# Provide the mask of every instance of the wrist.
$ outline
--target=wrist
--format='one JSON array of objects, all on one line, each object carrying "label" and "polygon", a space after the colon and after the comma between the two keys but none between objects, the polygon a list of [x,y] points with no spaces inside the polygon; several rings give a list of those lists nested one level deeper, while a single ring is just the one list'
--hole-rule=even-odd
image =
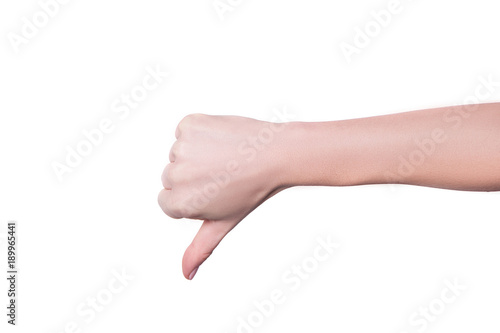
[{"label": "wrist", "polygon": [[[333,185],[333,175],[330,170],[331,165],[324,164],[324,160],[328,153],[329,158],[333,159],[334,152],[327,148],[327,144],[326,139],[323,133],[322,123],[304,122],[291,122],[286,124],[280,144],[280,158],[281,170],[279,182],[284,187],[318,185]],[[324,151],[327,149],[331,151],[328,152]]]},{"label": "wrist", "polygon": [[372,142],[358,139],[359,135],[356,121],[347,121],[315,122],[294,122],[288,123],[283,132],[283,142],[281,148],[285,160],[282,164],[282,173],[280,177],[281,184],[286,187],[297,186],[341,186],[367,184],[378,182],[377,170],[381,169],[381,163],[376,157],[372,146]]}]

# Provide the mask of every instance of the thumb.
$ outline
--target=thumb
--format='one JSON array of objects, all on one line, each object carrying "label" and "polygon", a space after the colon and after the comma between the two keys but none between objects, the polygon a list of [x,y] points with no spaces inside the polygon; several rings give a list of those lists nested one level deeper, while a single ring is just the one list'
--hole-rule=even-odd
[{"label": "thumb", "polygon": [[192,242],[185,251],[182,264],[183,274],[187,280],[191,280],[195,275],[200,265],[209,257],[220,242],[236,225],[240,221],[221,221],[205,220],[199,230]]}]

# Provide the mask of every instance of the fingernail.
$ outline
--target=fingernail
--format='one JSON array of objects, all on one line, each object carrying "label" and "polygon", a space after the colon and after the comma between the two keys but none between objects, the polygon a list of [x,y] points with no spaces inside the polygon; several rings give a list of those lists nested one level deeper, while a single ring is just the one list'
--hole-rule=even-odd
[{"label": "fingernail", "polygon": [[197,266],[190,274],[188,279],[191,280],[192,280],[197,272],[198,268]]}]

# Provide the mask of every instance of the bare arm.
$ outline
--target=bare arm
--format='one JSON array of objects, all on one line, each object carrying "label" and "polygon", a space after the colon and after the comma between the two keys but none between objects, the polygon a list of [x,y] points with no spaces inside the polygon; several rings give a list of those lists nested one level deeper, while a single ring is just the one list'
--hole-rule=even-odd
[{"label": "bare arm", "polygon": [[457,106],[357,119],[318,123],[296,123],[291,125],[289,146],[292,147],[290,176],[285,179],[290,185],[347,185],[393,183],[398,183],[464,190],[491,191],[500,190],[500,103],[469,106]]},{"label": "bare arm", "polygon": [[273,195],[291,186],[310,185],[342,186],[368,184],[397,183],[463,190],[488,191],[500,191],[500,103],[449,107],[358,119],[315,123],[296,122],[281,124],[270,123],[242,117],[224,116],[190,115],[182,120],[175,131],[177,139],[170,152],[170,161],[162,175],[163,189],[158,196],[159,204],[166,214],[174,218],[190,218],[204,221],[198,233],[186,251],[183,260],[183,273],[186,278],[192,279],[198,268],[209,256],[226,234],[254,209]]}]

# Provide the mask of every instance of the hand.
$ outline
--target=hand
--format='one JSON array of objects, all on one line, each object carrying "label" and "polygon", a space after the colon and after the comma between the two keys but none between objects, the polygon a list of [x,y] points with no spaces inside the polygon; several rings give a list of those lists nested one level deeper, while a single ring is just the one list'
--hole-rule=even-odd
[{"label": "hand", "polygon": [[235,227],[242,219],[263,202],[284,188],[281,178],[285,166],[281,157],[285,154],[282,132],[286,124],[269,123],[248,118],[229,116],[212,116],[196,114],[185,117],[179,124],[175,133],[177,140],[173,145],[169,155],[170,163],[166,166],[162,175],[163,188],[158,197],[159,204],[165,213],[173,218],[186,218],[204,220],[201,228],[184,254],[182,266],[184,276],[188,279],[192,279],[196,273],[198,268],[210,255],[227,233]]}]

